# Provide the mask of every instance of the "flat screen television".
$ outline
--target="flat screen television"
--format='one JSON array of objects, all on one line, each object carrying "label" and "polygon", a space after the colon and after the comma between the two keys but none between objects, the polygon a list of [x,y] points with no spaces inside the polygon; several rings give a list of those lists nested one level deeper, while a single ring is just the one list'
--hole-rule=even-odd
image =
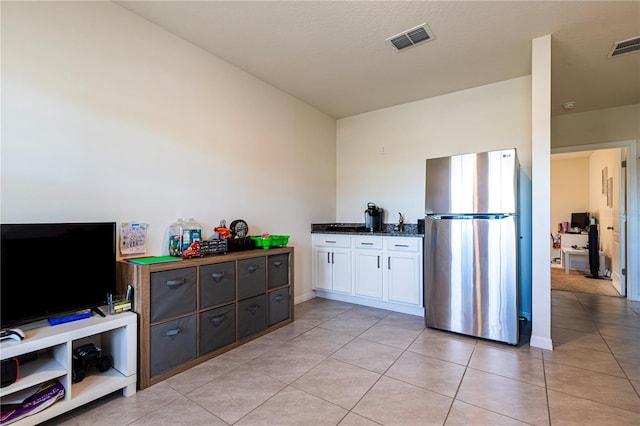
[{"label": "flat screen television", "polygon": [[570,224],[571,228],[577,228],[581,230],[587,229],[590,226],[589,213],[571,213],[571,222]]},{"label": "flat screen television", "polygon": [[106,293],[116,293],[116,222],[93,222],[89,223],[28,223],[0,225],[1,237],[0,328],[19,327],[28,323],[106,305]]}]

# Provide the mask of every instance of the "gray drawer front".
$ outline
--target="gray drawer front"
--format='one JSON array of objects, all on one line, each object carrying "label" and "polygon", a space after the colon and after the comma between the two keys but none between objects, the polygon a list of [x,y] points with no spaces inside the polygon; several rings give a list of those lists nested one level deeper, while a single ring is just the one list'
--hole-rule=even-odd
[{"label": "gray drawer front", "polygon": [[200,315],[200,356],[233,343],[236,341],[236,317],[235,304],[231,304],[203,312]]},{"label": "gray drawer front", "polygon": [[289,318],[290,306],[290,290],[288,287],[282,289],[276,290],[269,293],[268,298],[268,313],[269,318],[268,325],[270,326]]},{"label": "gray drawer front", "polygon": [[256,258],[246,259],[238,261],[238,300],[240,300],[266,292],[266,261],[265,257],[258,257]]},{"label": "gray drawer front", "polygon": [[266,295],[261,295],[239,302],[238,303],[238,340],[266,329]]},{"label": "gray drawer front", "polygon": [[272,255],[268,257],[268,285],[269,289],[289,284],[289,254]]},{"label": "gray drawer front", "polygon": [[187,314],[196,310],[196,267],[178,269],[151,273],[150,305],[151,315],[151,323],[157,322],[174,317]]},{"label": "gray drawer front", "polygon": [[202,309],[235,301],[235,261],[227,262],[203,266],[200,269],[200,308]]},{"label": "gray drawer front", "polygon": [[150,329],[150,370],[152,377],[192,360],[196,359],[196,315],[187,317],[152,326]]}]

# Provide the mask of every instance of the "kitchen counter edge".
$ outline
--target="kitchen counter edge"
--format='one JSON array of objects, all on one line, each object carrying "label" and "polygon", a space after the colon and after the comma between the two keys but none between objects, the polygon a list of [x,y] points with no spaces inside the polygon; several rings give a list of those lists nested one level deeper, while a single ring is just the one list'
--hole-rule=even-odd
[{"label": "kitchen counter edge", "polygon": [[363,223],[323,223],[319,224],[311,224],[311,234],[338,234],[347,235],[370,236],[383,236],[406,237],[424,237],[424,233],[418,233],[418,224],[404,224],[405,230],[401,231],[396,230],[394,224],[385,224],[385,229],[382,231],[377,231],[371,232],[367,231],[339,230],[337,229],[327,230],[326,227],[333,227],[338,228],[342,226],[345,227],[364,227]]}]

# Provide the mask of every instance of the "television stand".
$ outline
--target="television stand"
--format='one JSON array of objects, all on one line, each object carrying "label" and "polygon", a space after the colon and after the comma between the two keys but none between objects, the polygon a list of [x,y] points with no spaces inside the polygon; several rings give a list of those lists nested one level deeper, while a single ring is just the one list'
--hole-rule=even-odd
[{"label": "television stand", "polygon": [[[57,379],[65,389],[64,397],[50,406],[34,414],[16,421],[12,426],[38,424],[67,412],[118,390],[122,390],[124,397],[136,394],[137,378],[137,315],[131,311],[118,314],[101,317],[96,315],[80,321],[75,321],[52,326],[38,326],[34,323],[35,328],[24,327],[25,338],[20,342],[12,339],[0,341],[0,353],[3,360],[26,354],[38,354],[34,359],[21,365],[19,378],[13,383],[0,389],[0,398],[4,399],[17,392]],[[87,371],[87,375],[81,382],[73,383],[73,374],[72,355],[75,348],[88,343],[94,343],[113,358],[113,367],[103,373],[93,369]]]},{"label": "television stand", "polygon": [[95,308],[91,308],[91,311],[96,313],[97,314],[102,317],[106,317],[106,315],[101,311],[99,307],[93,307]]}]

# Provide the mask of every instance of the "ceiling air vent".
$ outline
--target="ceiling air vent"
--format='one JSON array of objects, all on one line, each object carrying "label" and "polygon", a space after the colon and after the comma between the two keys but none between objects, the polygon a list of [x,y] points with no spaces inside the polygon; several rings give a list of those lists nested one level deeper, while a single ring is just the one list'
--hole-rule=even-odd
[{"label": "ceiling air vent", "polygon": [[424,22],[420,25],[393,36],[384,41],[388,42],[397,52],[435,38],[433,34]]},{"label": "ceiling air vent", "polygon": [[608,56],[610,58],[622,55],[629,53],[640,51],[640,36],[629,39],[621,41],[615,42]]}]

